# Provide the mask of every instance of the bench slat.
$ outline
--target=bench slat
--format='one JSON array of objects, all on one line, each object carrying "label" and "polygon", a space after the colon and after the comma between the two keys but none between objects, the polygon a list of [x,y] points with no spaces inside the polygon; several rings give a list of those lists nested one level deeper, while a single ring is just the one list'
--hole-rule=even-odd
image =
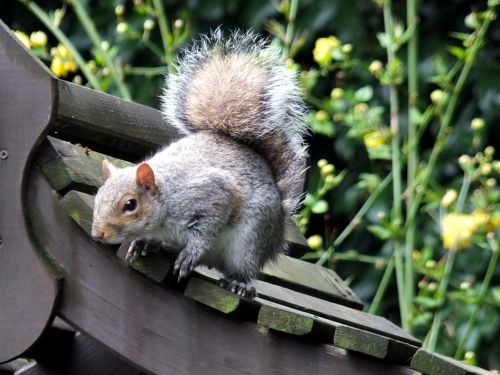
[{"label": "bench slat", "polygon": [[412,359],[410,367],[425,374],[432,375],[491,375],[492,373],[478,367],[468,365],[452,358],[436,353],[432,353],[423,349],[419,349]]}]

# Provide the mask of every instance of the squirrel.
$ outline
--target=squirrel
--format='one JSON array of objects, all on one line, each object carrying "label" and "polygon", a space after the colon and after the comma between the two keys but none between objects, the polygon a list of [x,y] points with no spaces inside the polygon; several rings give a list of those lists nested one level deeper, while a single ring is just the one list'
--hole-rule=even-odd
[{"label": "squirrel", "polygon": [[163,242],[181,249],[173,266],[180,280],[200,264],[218,269],[224,276],[219,285],[241,296],[254,299],[256,291],[250,282],[265,264],[287,250],[284,234],[285,223],[293,217],[301,200],[300,181],[305,169],[307,149],[304,139],[306,129],[304,121],[305,108],[294,72],[287,68],[283,53],[253,32],[232,31],[227,38],[219,28],[185,49],[176,62],[176,73],[167,75],[161,97],[161,111],[167,123],[178,128],[184,137],[168,146],[137,166],[118,169],[105,159],[102,166],[105,182],[98,190],[95,200],[92,235],[97,241],[116,244],[132,240],[126,259],[135,259],[151,244]]}]

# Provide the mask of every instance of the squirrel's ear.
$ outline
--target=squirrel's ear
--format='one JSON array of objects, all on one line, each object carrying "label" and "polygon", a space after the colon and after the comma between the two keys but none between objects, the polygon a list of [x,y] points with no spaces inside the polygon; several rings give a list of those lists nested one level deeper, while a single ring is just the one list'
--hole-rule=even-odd
[{"label": "squirrel's ear", "polygon": [[150,191],[152,192],[156,191],[157,187],[155,183],[155,178],[154,173],[149,164],[145,163],[141,163],[137,168],[136,175],[136,181],[139,186],[143,187],[146,191]]},{"label": "squirrel's ear", "polygon": [[116,170],[116,167],[110,162],[106,159],[104,159],[102,163],[102,169],[103,175],[106,181],[111,175],[113,175]]}]

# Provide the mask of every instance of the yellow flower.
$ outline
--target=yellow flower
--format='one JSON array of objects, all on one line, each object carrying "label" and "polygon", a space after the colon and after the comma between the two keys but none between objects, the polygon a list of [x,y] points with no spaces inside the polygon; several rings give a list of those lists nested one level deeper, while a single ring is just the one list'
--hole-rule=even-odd
[{"label": "yellow flower", "polygon": [[341,43],[335,36],[330,36],[326,38],[321,38],[317,39],[315,43],[315,47],[313,51],[313,57],[316,62],[320,65],[325,65],[332,61],[332,50],[339,47]]},{"label": "yellow flower", "polygon": [[36,31],[31,33],[30,38],[31,44],[33,48],[42,47],[46,46],[47,42],[47,36],[45,32],[41,31]]},{"label": "yellow flower", "polygon": [[470,246],[470,239],[479,229],[488,223],[489,215],[483,212],[478,211],[471,214],[447,214],[441,221],[441,234],[444,247],[449,250],[454,248],[456,251],[462,250]]},{"label": "yellow flower", "polygon": [[371,149],[379,147],[385,143],[386,138],[384,134],[380,131],[375,131],[369,133],[365,135],[363,139],[366,147]]},{"label": "yellow flower", "polygon": [[323,110],[318,110],[315,116],[315,117],[317,121],[326,121],[330,118],[329,117],[327,112]]},{"label": "yellow flower", "polygon": [[492,232],[498,229],[500,229],[500,213],[493,213],[487,225],[487,230],[490,232]]},{"label": "yellow flower", "polygon": [[50,68],[53,73],[58,77],[66,77],[69,73],[73,73],[77,72],[78,68],[76,62],[68,48],[62,44],[59,44],[56,48],[51,49],[51,54],[53,55],[53,59]]},{"label": "yellow flower", "polygon": [[31,48],[31,42],[29,37],[23,32],[18,30],[14,32],[17,38],[24,44],[27,49]]},{"label": "yellow flower", "polygon": [[448,189],[450,190],[447,190],[441,201],[441,205],[444,207],[448,207],[453,203],[454,203],[457,198],[458,195],[456,190],[452,189]]},{"label": "yellow flower", "polygon": [[53,57],[55,58],[52,60],[50,68],[53,73],[58,77],[60,77],[65,76],[64,63],[61,58],[57,57]]}]

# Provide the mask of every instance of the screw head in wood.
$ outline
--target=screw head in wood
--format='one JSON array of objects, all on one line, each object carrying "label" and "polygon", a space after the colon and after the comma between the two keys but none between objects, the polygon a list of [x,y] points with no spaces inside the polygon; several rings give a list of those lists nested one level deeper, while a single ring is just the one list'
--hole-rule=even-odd
[{"label": "screw head in wood", "polygon": [[8,155],[8,151],[6,150],[0,150],[0,159],[7,159]]}]

